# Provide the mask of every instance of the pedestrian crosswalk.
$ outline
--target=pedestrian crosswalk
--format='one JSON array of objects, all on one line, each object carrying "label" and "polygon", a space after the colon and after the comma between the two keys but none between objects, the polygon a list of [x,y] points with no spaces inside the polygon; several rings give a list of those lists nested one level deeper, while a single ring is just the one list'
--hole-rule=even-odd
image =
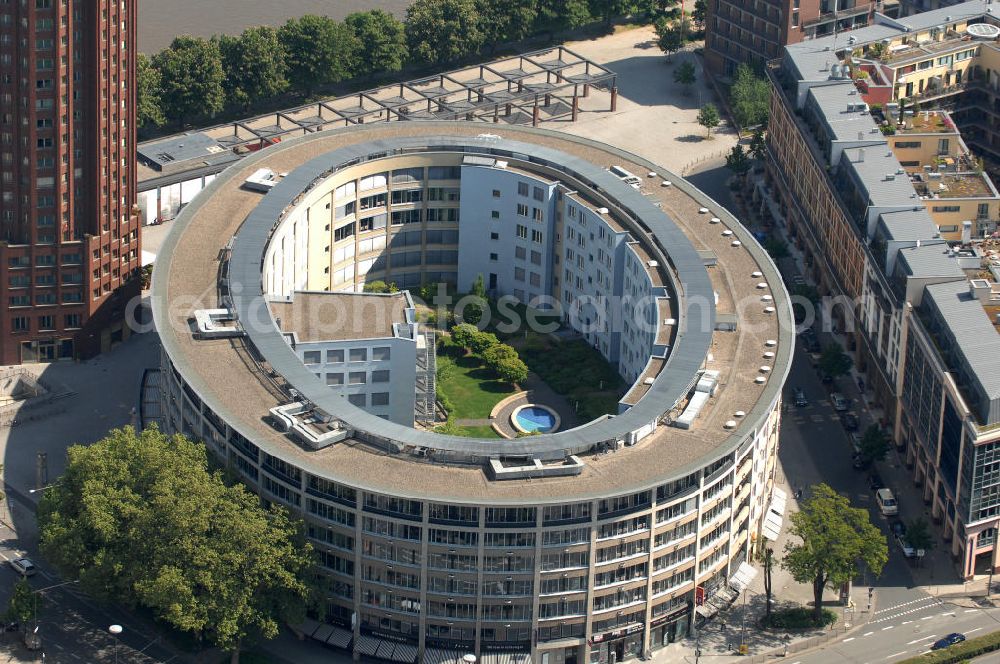
[{"label": "pedestrian crosswalk", "polygon": [[[926,596],[921,598],[916,599],[880,609],[874,613],[871,623],[877,623],[897,620],[904,617],[919,613],[931,611],[940,611],[944,604],[940,599],[930,596]],[[942,615],[954,615],[954,612],[946,612]]]}]

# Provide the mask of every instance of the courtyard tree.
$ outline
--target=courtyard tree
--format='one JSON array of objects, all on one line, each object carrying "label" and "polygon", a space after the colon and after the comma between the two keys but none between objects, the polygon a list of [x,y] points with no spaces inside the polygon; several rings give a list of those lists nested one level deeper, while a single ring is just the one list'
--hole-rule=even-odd
[{"label": "courtyard tree", "polygon": [[385,72],[399,72],[403,67],[407,57],[406,37],[404,24],[390,13],[380,9],[352,13],[344,19],[345,24],[353,31],[363,57],[358,59],[356,74],[368,77]]},{"label": "courtyard tree", "polygon": [[874,462],[883,460],[890,449],[890,441],[888,435],[876,424],[872,424],[865,431],[861,439],[860,446],[860,453],[861,459],[865,465],[869,465]]},{"label": "courtyard tree", "polygon": [[763,565],[763,578],[766,602],[765,611],[765,624],[767,623],[772,611],[772,597],[773,593],[772,582],[772,575],[774,564],[773,550],[769,547],[765,546],[761,554],[761,561]]},{"label": "courtyard tree", "polygon": [[223,109],[225,97],[223,86],[224,74],[221,55],[217,43],[205,39],[187,36],[182,36],[174,39],[170,46],[155,55],[152,62],[160,74],[160,103],[165,117],[182,125],[187,119],[195,117],[211,117]]},{"label": "courtyard tree", "polygon": [[836,378],[845,375],[850,371],[852,364],[852,360],[844,351],[842,346],[838,342],[834,342],[824,347],[818,365],[821,371],[826,375]]},{"label": "courtyard tree", "polygon": [[744,63],[738,66],[734,77],[734,81],[730,91],[730,105],[735,121],[743,128],[764,124],[768,118],[770,107],[770,89],[765,79],[757,75],[752,67]]},{"label": "courtyard tree", "polygon": [[325,16],[306,15],[287,21],[278,31],[278,36],[285,51],[289,82],[303,95],[310,96],[316,87],[331,84],[353,76],[356,71],[360,47],[358,39],[350,27]]},{"label": "courtyard tree", "polygon": [[732,148],[730,152],[726,157],[726,166],[737,175],[742,175],[748,172],[752,165],[751,161],[746,151],[741,145],[737,144]]},{"label": "courtyard tree", "polygon": [[487,350],[500,343],[495,333],[479,331],[476,327],[476,333],[473,337],[470,345],[473,352],[482,357]]},{"label": "courtyard tree", "polygon": [[480,333],[476,326],[469,323],[461,323],[451,328],[451,335],[452,341],[461,347],[467,350],[471,349],[476,335]]},{"label": "courtyard tree", "polygon": [[528,367],[519,357],[506,359],[493,368],[501,380],[514,385],[523,383],[528,378]]},{"label": "courtyard tree", "polygon": [[690,95],[692,87],[696,80],[696,70],[694,64],[690,61],[685,61],[678,66],[673,72],[673,78],[675,82],[684,86],[684,91],[685,95]]},{"label": "courtyard tree", "polygon": [[654,23],[654,27],[657,37],[657,46],[664,52],[667,57],[669,63],[671,55],[683,48],[686,40],[686,33],[683,25],[680,24],[676,25],[666,17],[662,17]]},{"label": "courtyard tree", "polygon": [[410,57],[420,63],[438,66],[460,60],[479,52],[485,40],[475,0],[417,0],[407,8],[405,28]]},{"label": "courtyard tree", "polygon": [[519,358],[517,351],[510,345],[501,343],[497,343],[484,350],[482,354],[483,359],[489,367],[495,370],[503,363]]},{"label": "courtyard tree", "polygon": [[706,0],[695,0],[694,7],[691,15],[692,15],[693,20],[700,24],[704,23],[706,15]]},{"label": "courtyard tree", "polygon": [[303,539],[301,523],[292,521],[285,510],[275,507],[267,509],[242,484],[226,485],[221,471],[210,469],[206,448],[180,435],[167,436],[152,427],[138,435],[132,427],[123,427],[90,446],[74,445],[68,449],[66,471],[44,494],[38,509],[41,552],[69,579],[78,580],[85,591],[99,599],[145,609],[174,628],[231,653],[235,663],[243,647],[255,640],[276,637],[282,623],[302,621],[308,608],[316,606],[318,591],[309,585],[313,575],[311,546]]},{"label": "courtyard tree", "polygon": [[540,0],[537,4],[537,14],[534,28],[538,32],[545,33],[550,41],[553,39],[556,31],[576,28],[591,22],[593,18],[587,0]]},{"label": "courtyard tree", "polygon": [[861,562],[877,577],[889,558],[886,540],[879,529],[869,521],[868,510],[852,507],[848,499],[824,483],[812,487],[811,496],[800,504],[800,511],[791,514],[790,535],[800,542],[789,541],[785,546],[785,555],[781,564],[798,582],[811,584],[814,598],[813,617],[815,625],[823,624],[823,592],[828,587],[837,588],[857,575]]},{"label": "courtyard tree", "polygon": [[362,290],[367,293],[397,293],[399,290],[395,282],[386,282],[382,280],[374,280],[370,282],[366,282]]},{"label": "courtyard tree", "polygon": [[762,161],[766,158],[766,144],[764,131],[763,127],[757,126],[759,127],[755,128],[750,141],[749,151],[753,158]]},{"label": "courtyard tree", "polygon": [[162,82],[160,72],[145,54],[139,53],[136,60],[137,116],[137,121],[140,128],[148,129],[162,125],[166,121],[162,108],[161,88]]},{"label": "courtyard tree", "polygon": [[711,138],[711,131],[720,124],[721,118],[717,107],[712,103],[706,103],[699,111],[697,118],[697,123],[706,128],[708,137]]},{"label": "courtyard tree", "polygon": [[278,37],[278,30],[269,26],[255,26],[244,30],[238,37],[224,36],[217,38],[225,73],[224,86],[229,102],[245,110],[254,104],[283,93],[288,87],[286,58],[284,48]]}]

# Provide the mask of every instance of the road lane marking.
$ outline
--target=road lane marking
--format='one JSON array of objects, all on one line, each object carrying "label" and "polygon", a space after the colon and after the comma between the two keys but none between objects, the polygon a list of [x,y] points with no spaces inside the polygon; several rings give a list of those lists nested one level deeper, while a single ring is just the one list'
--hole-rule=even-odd
[{"label": "road lane marking", "polygon": [[846,643],[855,640],[856,637],[850,637],[842,640],[842,643]]},{"label": "road lane marking", "polygon": [[926,616],[922,618],[920,619],[922,620],[927,620],[935,618],[937,616]]},{"label": "road lane marking", "polygon": [[936,635],[927,635],[927,636],[917,639],[911,641],[906,644],[910,645],[931,639],[935,639]]},{"label": "road lane marking", "polygon": [[902,651],[890,655],[885,658],[886,660],[890,659],[906,654],[907,651]]},{"label": "road lane marking", "polygon": [[866,637],[871,635],[875,632],[870,631],[866,633],[861,636]]},{"label": "road lane marking", "polygon": [[882,631],[884,631],[888,630],[893,629],[894,626],[893,626],[889,625],[891,626],[887,626],[883,628],[882,627]]},{"label": "road lane marking", "polygon": [[928,596],[895,605],[883,608],[875,612],[874,615],[878,615],[899,609],[903,607],[918,603],[923,603],[929,601],[933,602],[938,601],[936,597]]},{"label": "road lane marking", "polygon": [[900,624],[904,625],[909,624],[913,622],[912,620],[906,620],[908,621],[904,621]]},{"label": "road lane marking", "polygon": [[980,610],[978,609],[968,609],[964,611],[964,613],[968,613],[977,612]]},{"label": "road lane marking", "polygon": [[966,634],[969,634],[983,629],[983,627],[978,627],[973,629],[965,631]]}]

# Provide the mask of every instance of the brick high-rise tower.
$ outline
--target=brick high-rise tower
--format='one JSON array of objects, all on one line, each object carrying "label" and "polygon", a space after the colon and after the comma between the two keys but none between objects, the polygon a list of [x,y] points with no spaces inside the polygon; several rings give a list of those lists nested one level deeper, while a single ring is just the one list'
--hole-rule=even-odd
[{"label": "brick high-rise tower", "polygon": [[0,0],[0,295],[0,363],[7,364],[91,356],[107,349],[130,334],[124,320],[128,302],[139,293],[141,257],[135,171],[136,131],[135,87],[137,0]]}]

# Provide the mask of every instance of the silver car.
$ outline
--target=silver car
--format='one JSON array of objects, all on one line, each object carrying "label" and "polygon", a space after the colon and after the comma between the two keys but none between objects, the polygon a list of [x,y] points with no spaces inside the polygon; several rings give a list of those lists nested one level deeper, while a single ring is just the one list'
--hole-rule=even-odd
[{"label": "silver car", "polygon": [[850,404],[846,397],[842,393],[835,392],[829,395],[835,411],[844,411],[848,410]]},{"label": "silver car", "polygon": [[16,558],[8,561],[12,569],[24,577],[34,576],[36,573],[36,568],[30,560],[26,558]]}]

